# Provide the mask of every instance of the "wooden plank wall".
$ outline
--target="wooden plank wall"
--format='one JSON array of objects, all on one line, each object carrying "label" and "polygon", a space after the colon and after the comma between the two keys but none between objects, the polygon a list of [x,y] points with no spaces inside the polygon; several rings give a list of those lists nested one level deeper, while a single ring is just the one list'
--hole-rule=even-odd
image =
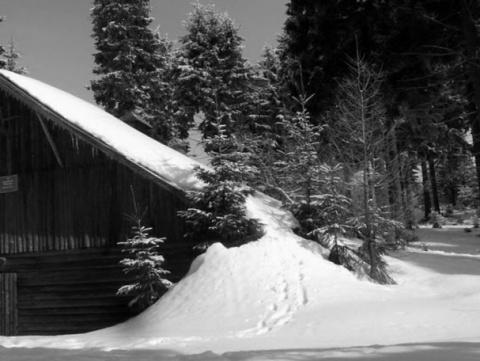
[{"label": "wooden plank wall", "polygon": [[17,277],[15,273],[0,273],[0,335],[4,335],[9,336],[17,334]]},{"label": "wooden plank wall", "polygon": [[176,212],[184,207],[184,199],[178,194],[173,194],[135,173],[127,167],[113,160],[49,121],[45,123],[58,149],[64,167],[60,166],[37,118],[26,107],[0,92],[0,107],[4,117],[18,117],[5,123],[6,134],[0,132],[0,175],[18,174],[19,191],[0,195],[0,254],[102,247],[115,244],[129,236],[131,225],[124,217],[133,211],[131,187],[134,191],[136,200],[143,209],[148,209],[143,224],[152,228],[155,236],[164,236],[171,241],[183,241],[183,221],[177,217]]},{"label": "wooden plank wall", "polygon": [[[126,320],[134,314],[127,304],[129,299],[115,295],[119,287],[129,282],[132,278],[126,276],[118,263],[124,256],[118,247],[108,248],[97,248],[11,255],[8,259],[5,267],[2,272],[17,272],[17,278],[18,335],[46,335],[80,333],[107,327]],[[196,255],[190,246],[165,244],[160,252],[166,257],[165,268],[172,271],[168,278],[176,283],[186,274],[193,259]],[[11,285],[5,292],[12,292]]]},{"label": "wooden plank wall", "polygon": [[0,253],[16,253],[55,250],[101,247],[114,244],[129,237],[132,224],[126,218],[126,214],[133,213],[133,204],[130,187],[133,186],[136,200],[142,210],[148,209],[143,221],[144,225],[154,229],[154,235],[165,237],[170,240],[183,241],[183,224],[176,214],[183,206],[182,201],[154,184],[138,177],[125,167],[118,165],[116,172],[118,179],[114,181],[108,169],[92,169],[87,173],[79,171],[72,171],[67,175],[60,171],[29,175],[19,174],[19,192],[0,194]]}]

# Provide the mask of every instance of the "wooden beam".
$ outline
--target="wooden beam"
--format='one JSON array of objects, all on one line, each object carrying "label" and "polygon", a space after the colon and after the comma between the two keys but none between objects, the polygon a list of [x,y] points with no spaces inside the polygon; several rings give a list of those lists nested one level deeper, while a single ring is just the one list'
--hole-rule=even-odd
[{"label": "wooden beam", "polygon": [[0,121],[3,122],[4,122],[17,119],[20,117],[18,116],[12,116],[10,117],[4,118],[0,118]]},{"label": "wooden beam", "polygon": [[0,133],[7,135],[7,131],[5,125],[6,122],[9,121],[14,120],[19,118],[19,116],[13,116],[5,118],[1,117],[1,114],[0,116]]},{"label": "wooden beam", "polygon": [[40,123],[45,134],[58,162],[61,168],[63,168],[64,167],[60,154],[56,145],[44,121],[41,116],[38,112],[35,112],[36,115]]}]

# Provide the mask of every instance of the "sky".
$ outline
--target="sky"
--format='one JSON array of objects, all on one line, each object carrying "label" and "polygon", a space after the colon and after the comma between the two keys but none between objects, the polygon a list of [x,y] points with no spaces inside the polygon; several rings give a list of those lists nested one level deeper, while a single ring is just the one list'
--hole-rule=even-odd
[{"label": "sky", "polygon": [[[94,0],[0,0],[0,15],[5,17],[5,21],[0,24],[0,44],[7,46],[12,37],[22,55],[19,65],[28,67],[30,76],[66,91],[88,101],[93,102],[93,95],[85,87],[92,78],[94,44],[90,12]],[[240,34],[245,40],[244,56],[253,63],[258,60],[265,44],[275,45],[277,36],[281,31],[285,18],[287,0],[215,0],[216,7],[219,12],[226,12],[240,28]],[[151,28],[159,27],[160,33],[168,35],[169,40],[174,40],[184,33],[183,21],[187,20],[187,15],[192,9],[193,0],[151,0],[152,15],[155,19]],[[210,2],[205,0],[201,3]]]}]

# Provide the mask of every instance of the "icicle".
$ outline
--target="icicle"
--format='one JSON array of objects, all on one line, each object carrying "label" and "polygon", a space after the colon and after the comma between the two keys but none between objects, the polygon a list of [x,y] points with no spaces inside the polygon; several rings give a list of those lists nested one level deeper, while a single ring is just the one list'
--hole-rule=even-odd
[{"label": "icicle", "polygon": [[71,138],[73,147],[74,147],[77,152],[78,155],[80,153],[79,146],[78,137],[77,137],[72,134],[71,133]]}]

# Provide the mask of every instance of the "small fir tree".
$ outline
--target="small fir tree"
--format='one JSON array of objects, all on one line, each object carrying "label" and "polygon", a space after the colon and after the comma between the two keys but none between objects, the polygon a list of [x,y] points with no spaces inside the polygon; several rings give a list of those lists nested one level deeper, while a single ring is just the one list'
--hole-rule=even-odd
[{"label": "small fir tree", "polygon": [[151,229],[142,225],[142,217],[139,213],[139,209],[134,199],[134,214],[127,217],[135,224],[132,228],[133,237],[123,242],[117,242],[123,247],[123,251],[128,253],[128,257],[120,261],[126,275],[134,275],[134,282],[123,286],[118,290],[117,295],[132,297],[129,303],[129,307],[135,307],[137,311],[143,311],[158,300],[172,284],[172,283],[164,277],[170,272],[162,268],[164,261],[164,257],[158,254],[159,247],[166,239],[148,236]]},{"label": "small fir tree", "polygon": [[[3,59],[3,57],[5,53],[5,49],[1,44],[0,47],[0,69],[1,69],[5,68],[7,63],[5,59]],[[0,16],[0,23],[4,21],[4,17]]]},{"label": "small fir tree", "polygon": [[4,53],[3,57],[6,59],[5,69],[20,74],[27,74],[28,72],[27,68],[25,67],[19,67],[17,63],[19,61],[17,60],[21,58],[21,53],[17,51],[16,45],[12,37],[9,44],[8,51]]},{"label": "small fir tree", "polygon": [[319,211],[317,200],[317,196],[320,192],[321,187],[320,166],[317,150],[319,143],[321,127],[312,125],[306,106],[310,98],[302,96],[296,100],[301,107],[301,111],[297,112],[292,118],[282,117],[280,123],[284,132],[285,144],[283,153],[284,159],[275,164],[281,168],[283,183],[288,186],[288,192],[293,203],[286,206],[299,220],[305,233],[309,233],[319,226]]},{"label": "small fir tree", "polygon": [[341,165],[330,166],[326,164],[322,164],[320,168],[323,185],[323,189],[322,194],[316,196],[316,201],[318,206],[321,210],[320,217],[321,226],[315,229],[312,233],[321,244],[332,250],[338,246],[339,237],[346,235],[350,231],[346,224],[348,217],[351,216],[351,200],[338,191],[345,187],[343,180],[338,175],[342,170]]}]

